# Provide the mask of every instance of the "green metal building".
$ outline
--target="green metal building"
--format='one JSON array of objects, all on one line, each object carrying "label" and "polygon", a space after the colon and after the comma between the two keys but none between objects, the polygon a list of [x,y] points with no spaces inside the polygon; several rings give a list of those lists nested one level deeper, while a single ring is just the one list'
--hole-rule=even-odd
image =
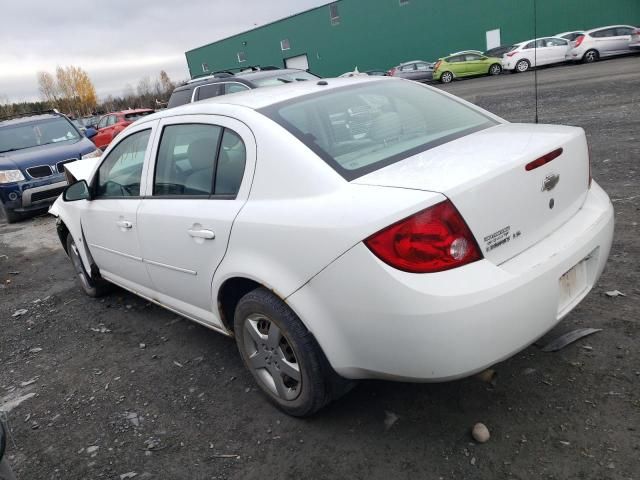
[{"label": "green metal building", "polygon": [[452,52],[465,49],[485,50],[497,45],[523,41],[534,37],[534,1],[536,1],[537,36],[545,36],[571,30],[587,29],[614,24],[640,25],[640,0],[340,0],[186,52],[186,58],[191,76],[195,77],[215,71],[259,65],[270,65],[309,69],[316,74],[327,77],[336,76],[358,67],[362,71],[373,69],[387,69],[404,61],[419,60],[433,61]]}]

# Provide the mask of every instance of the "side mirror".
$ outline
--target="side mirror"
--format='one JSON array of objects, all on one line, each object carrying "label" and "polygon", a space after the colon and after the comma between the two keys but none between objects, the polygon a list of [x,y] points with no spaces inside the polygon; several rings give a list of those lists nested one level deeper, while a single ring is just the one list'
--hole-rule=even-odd
[{"label": "side mirror", "polygon": [[85,131],[84,132],[85,136],[90,139],[90,138],[94,137],[97,133],[97,130],[93,127],[86,127]]},{"label": "side mirror", "polygon": [[68,202],[76,201],[81,200],[91,200],[90,190],[86,181],[84,180],[80,180],[66,187],[62,195],[63,201]]}]

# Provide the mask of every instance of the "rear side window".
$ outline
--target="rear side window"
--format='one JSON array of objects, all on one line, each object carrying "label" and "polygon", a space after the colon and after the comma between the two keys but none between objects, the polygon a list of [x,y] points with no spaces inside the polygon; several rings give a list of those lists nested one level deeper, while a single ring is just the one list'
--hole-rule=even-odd
[{"label": "rear side window", "polygon": [[476,110],[435,90],[411,82],[381,81],[339,88],[326,93],[312,94],[263,108],[261,112],[284,127],[324,160],[347,180],[351,180],[421,152],[477,131],[496,125],[496,121]]},{"label": "rear side window", "polygon": [[215,84],[210,84],[197,87],[197,91],[196,98],[197,100],[201,100],[218,96],[221,95],[222,85],[214,83]]},{"label": "rear side window", "polygon": [[597,38],[602,38],[611,37],[616,35],[616,30],[614,29],[606,29],[598,31],[592,33],[591,36]]},{"label": "rear side window", "polygon": [[192,94],[192,89],[187,88],[182,90],[175,90],[172,94],[169,100],[167,108],[171,108],[190,103]]},{"label": "rear side window", "polygon": [[219,126],[204,124],[183,124],[166,126],[163,131],[158,152],[155,172],[153,196],[197,196],[206,198],[219,195],[226,198],[237,194],[243,177],[246,157],[244,144],[238,135],[232,131]]},{"label": "rear side window", "polygon": [[225,93],[228,94],[246,91],[250,89],[249,87],[243,84],[237,83],[227,83],[225,86]]},{"label": "rear side window", "polygon": [[104,160],[100,166],[97,174],[96,197],[101,198],[126,197],[136,197],[140,195],[140,186],[145,154],[149,141],[151,129],[132,134],[120,141]]}]

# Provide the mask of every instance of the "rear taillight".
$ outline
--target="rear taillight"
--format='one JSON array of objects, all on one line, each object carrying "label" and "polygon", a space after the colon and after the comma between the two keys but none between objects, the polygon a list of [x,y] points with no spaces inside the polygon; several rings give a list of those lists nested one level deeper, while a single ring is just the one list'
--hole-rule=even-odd
[{"label": "rear taillight", "polygon": [[381,260],[397,269],[414,273],[430,273],[448,270],[482,259],[482,255],[476,241],[464,220],[451,201],[447,200],[419,212],[384,229],[365,240],[367,247]]},{"label": "rear taillight", "polygon": [[581,45],[585,38],[585,35],[581,35],[576,38],[574,47],[578,47]]},{"label": "rear taillight", "polygon": [[508,52],[506,55],[506,56],[511,57],[512,57],[518,52],[516,51],[511,51],[513,52]]},{"label": "rear taillight", "polygon": [[442,61],[437,61],[437,62],[434,67],[434,72],[436,72],[441,65],[442,63]]}]

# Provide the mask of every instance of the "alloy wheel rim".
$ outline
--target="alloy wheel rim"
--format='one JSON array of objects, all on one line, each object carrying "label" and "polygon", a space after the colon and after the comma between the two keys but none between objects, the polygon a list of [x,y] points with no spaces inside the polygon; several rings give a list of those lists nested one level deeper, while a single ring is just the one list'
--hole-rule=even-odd
[{"label": "alloy wheel rim", "polygon": [[452,79],[452,74],[448,73],[445,73],[443,76],[444,82],[446,83],[450,83]]},{"label": "alloy wheel rim", "polygon": [[588,52],[587,55],[587,61],[589,62],[593,62],[595,59],[595,53],[593,52]]},{"label": "alloy wheel rim", "polygon": [[245,319],[244,326],[243,344],[248,364],[264,387],[279,398],[288,401],[294,400],[300,395],[302,384],[302,379],[299,362],[288,340],[279,327],[264,314],[255,313],[250,315]]},{"label": "alloy wheel rim", "polygon": [[518,63],[518,70],[522,72],[526,71],[528,68],[527,63],[523,61]]},{"label": "alloy wheel rim", "polygon": [[499,67],[496,65],[495,65],[491,67],[491,73],[495,75],[499,73]]}]

